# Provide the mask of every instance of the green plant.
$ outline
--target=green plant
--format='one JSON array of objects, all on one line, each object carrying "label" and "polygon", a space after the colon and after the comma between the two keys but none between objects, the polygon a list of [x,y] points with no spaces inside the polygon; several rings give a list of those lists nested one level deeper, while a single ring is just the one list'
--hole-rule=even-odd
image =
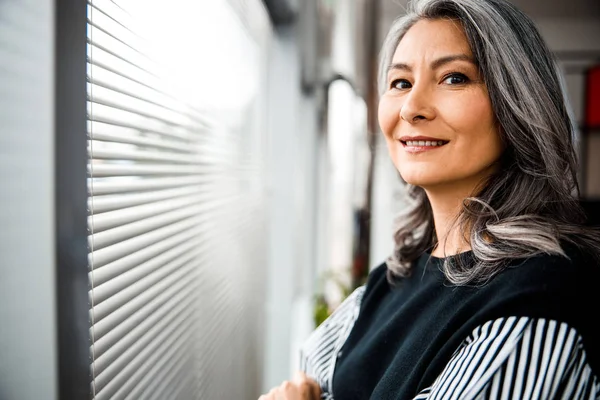
[{"label": "green plant", "polygon": [[325,271],[320,278],[317,293],[315,296],[313,314],[315,326],[319,326],[324,321],[328,318],[335,309],[335,305],[329,303],[325,295],[325,287],[328,282],[333,282],[341,290],[342,296],[342,302],[352,291],[352,287],[345,283],[343,276],[343,272],[335,271]]}]

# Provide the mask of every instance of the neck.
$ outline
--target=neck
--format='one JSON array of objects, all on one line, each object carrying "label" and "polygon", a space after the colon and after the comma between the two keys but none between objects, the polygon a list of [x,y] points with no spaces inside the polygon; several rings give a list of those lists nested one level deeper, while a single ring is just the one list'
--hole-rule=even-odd
[{"label": "neck", "polygon": [[471,249],[468,232],[466,232],[464,236],[457,222],[457,218],[461,210],[464,199],[471,196],[473,189],[473,185],[466,188],[461,188],[454,185],[450,188],[424,188],[431,205],[436,235],[438,242],[431,254],[437,257],[444,257],[454,255]]},{"label": "neck", "polygon": [[478,191],[481,184],[499,168],[499,163],[494,163],[479,173],[469,178],[457,181],[447,182],[429,187],[423,187],[431,205],[436,235],[438,242],[431,254],[437,257],[442,257],[454,255],[466,251],[471,250],[470,239],[470,227],[466,227],[464,234],[457,222],[457,217],[462,209],[464,200],[475,195]]}]

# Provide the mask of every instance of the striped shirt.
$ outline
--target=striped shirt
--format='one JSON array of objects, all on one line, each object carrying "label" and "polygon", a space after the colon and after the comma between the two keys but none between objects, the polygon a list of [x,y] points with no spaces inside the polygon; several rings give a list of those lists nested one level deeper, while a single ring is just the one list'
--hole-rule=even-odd
[{"label": "striped shirt", "polygon": [[[426,387],[422,388],[411,398],[418,399],[468,400],[483,399],[600,399],[600,382],[589,363],[584,341],[576,329],[565,322],[539,317],[509,315],[488,320],[474,327],[458,346],[435,379]],[[334,400],[334,378],[338,360],[345,351],[344,346],[361,312],[361,305],[367,285],[358,288],[340,305],[328,319],[317,328],[304,344],[301,357],[301,369],[318,382],[322,390],[322,399]],[[388,391],[381,397],[372,397],[358,394],[353,398],[398,398]]]},{"label": "striped shirt", "polygon": [[332,400],[331,390],[333,379],[333,375],[338,354],[355,322],[360,310],[360,303],[365,290],[365,286],[361,286],[352,292],[336,310],[332,313],[330,317],[321,324],[317,328],[302,346],[300,360],[301,364],[300,369],[319,383],[322,391],[322,399]]}]

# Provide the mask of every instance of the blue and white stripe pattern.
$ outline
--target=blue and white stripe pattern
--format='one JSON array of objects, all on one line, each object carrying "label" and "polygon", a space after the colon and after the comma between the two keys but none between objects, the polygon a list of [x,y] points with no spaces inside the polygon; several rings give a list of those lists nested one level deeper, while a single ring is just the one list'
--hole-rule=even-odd
[{"label": "blue and white stripe pattern", "polygon": [[[512,400],[516,399],[539,400],[555,399],[559,400],[600,400],[600,381],[589,366],[581,337],[575,329],[557,321],[524,317],[507,317],[490,321],[474,329],[457,350],[446,367],[431,386],[417,395],[413,400]],[[361,287],[348,297],[324,323],[318,327],[305,344],[302,356],[302,369],[319,383],[323,391],[322,399],[334,400],[331,390],[333,375],[337,356],[358,315],[365,287]]]}]

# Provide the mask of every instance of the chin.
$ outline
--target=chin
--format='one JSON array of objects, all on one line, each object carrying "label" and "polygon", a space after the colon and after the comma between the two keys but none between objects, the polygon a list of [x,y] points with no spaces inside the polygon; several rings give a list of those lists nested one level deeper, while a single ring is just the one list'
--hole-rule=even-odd
[{"label": "chin", "polygon": [[400,172],[400,175],[405,182],[414,186],[417,186],[425,188],[439,185],[444,183],[445,181],[444,179],[440,179],[439,175],[432,176],[421,174],[416,174],[404,173]]}]

